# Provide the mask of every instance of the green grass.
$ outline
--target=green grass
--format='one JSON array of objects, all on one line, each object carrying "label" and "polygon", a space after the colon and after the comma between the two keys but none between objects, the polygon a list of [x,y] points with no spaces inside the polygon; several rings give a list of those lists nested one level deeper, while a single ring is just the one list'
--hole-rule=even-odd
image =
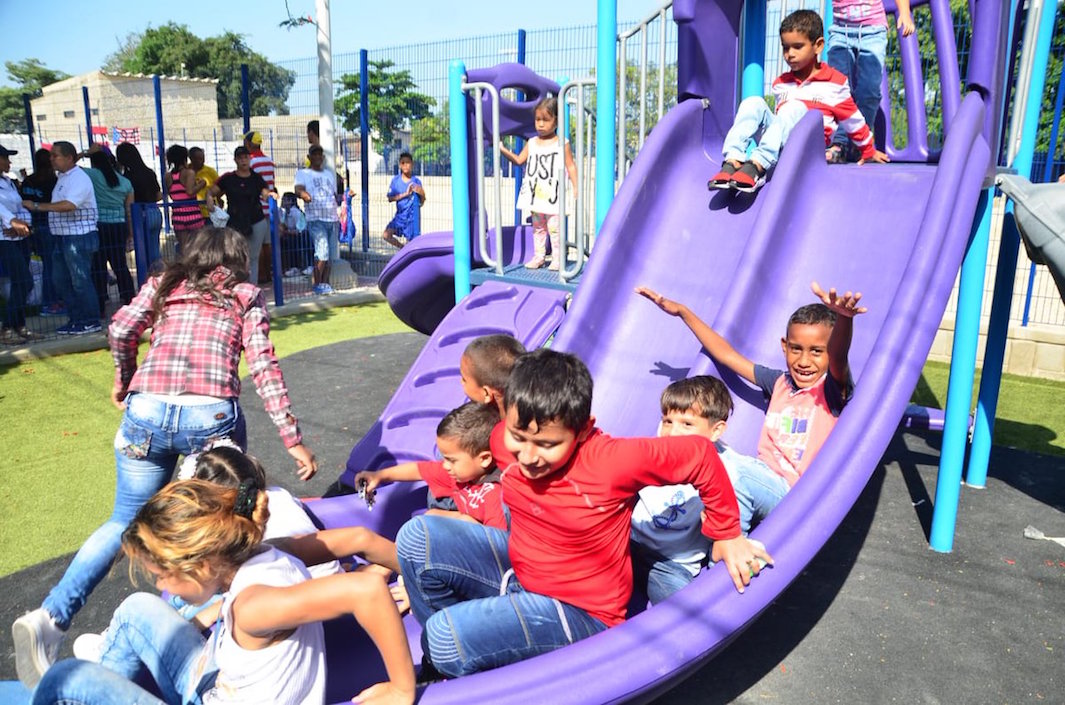
[{"label": "green grass", "polygon": [[[0,440],[0,576],[76,550],[92,530],[106,519],[112,505],[114,488],[114,463],[111,443],[122,414],[108,402],[114,366],[107,350],[45,359],[0,368],[0,407],[3,411],[4,431]],[[1003,380],[994,443],[1065,457],[1065,383],[1006,375]],[[295,315],[273,320],[271,336],[280,356],[344,340],[409,330],[382,303]],[[945,404],[948,366],[929,362],[913,398],[917,403],[940,408]]]},{"label": "green grass", "polygon": [[[107,350],[34,360],[0,369],[0,407],[3,411],[4,431],[0,438],[0,553],[0,576],[78,549],[89,533],[109,516],[113,500],[115,475],[112,441],[122,415],[108,400],[114,373],[112,358]],[[280,358],[313,347],[351,339],[410,330],[383,303],[298,314],[272,320],[271,337]],[[241,376],[248,373],[242,362]]]}]

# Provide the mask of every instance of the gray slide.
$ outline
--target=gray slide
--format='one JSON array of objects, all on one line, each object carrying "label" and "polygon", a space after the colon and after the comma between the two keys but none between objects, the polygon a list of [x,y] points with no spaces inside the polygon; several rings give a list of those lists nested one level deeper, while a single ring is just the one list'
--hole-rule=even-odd
[{"label": "gray slide", "polygon": [[1027,178],[1016,175],[1002,175],[996,179],[1001,192],[1014,201],[1016,223],[1029,257],[1034,263],[1048,266],[1060,294],[1065,302],[1065,183],[1032,184]]}]

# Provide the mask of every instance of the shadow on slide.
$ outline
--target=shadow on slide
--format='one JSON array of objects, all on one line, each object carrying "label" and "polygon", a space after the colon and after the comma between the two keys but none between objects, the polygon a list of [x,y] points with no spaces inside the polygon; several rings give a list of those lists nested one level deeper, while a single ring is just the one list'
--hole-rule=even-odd
[{"label": "shadow on slide", "polygon": [[[791,311],[812,299],[810,281],[863,292],[869,312],[856,320],[851,359],[856,393],[809,471],[753,535],[765,543],[777,562],[740,595],[723,569],[711,569],[667,601],[614,628],[566,648],[512,666],[430,686],[421,694],[420,703],[513,702],[516,693],[523,702],[580,703],[644,702],[667,689],[701,665],[744,629],[793,581],[827,541],[861,494],[897,427],[916,384],[960,265],[990,153],[980,134],[985,108],[979,96],[970,94],[955,117],[938,165],[919,164],[826,166],[820,116],[811,112],[796,128],[768,185],[754,198],[724,193],[709,197],[704,183],[718,168],[721,136],[698,100],[683,101],[656,126],[614,201],[581,284],[551,346],[584,358],[596,382],[593,412],[603,430],[616,435],[652,435],[656,429],[659,392],[672,380],[700,372],[720,375],[738,403],[725,438],[740,451],[753,454],[764,411],[760,393],[732,374],[717,370],[685,326],[631,291],[643,284],[688,304],[751,359],[781,367],[780,339]],[[369,654],[330,653],[330,663],[355,663]],[[449,336],[449,320],[434,331],[434,341]],[[353,501],[344,497],[322,501],[327,504]],[[328,525],[344,519],[336,509]]]}]

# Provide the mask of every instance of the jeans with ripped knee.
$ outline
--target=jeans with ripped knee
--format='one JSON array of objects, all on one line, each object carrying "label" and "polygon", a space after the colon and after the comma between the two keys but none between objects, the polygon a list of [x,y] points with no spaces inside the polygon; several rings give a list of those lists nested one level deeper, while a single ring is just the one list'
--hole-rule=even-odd
[{"label": "jeans with ripped knee", "polygon": [[247,447],[244,416],[235,398],[212,403],[191,405],[171,404],[150,395],[133,393],[127,398],[125,412],[114,442],[117,477],[114,507],[111,517],[89,537],[79,550],[62,578],[45,599],[42,605],[61,628],[66,629],[74,615],[83,607],[88,596],[107,573],[120,548],[122,534],[143,504],[169,482],[180,456],[198,452],[209,442],[225,436],[242,447]]}]

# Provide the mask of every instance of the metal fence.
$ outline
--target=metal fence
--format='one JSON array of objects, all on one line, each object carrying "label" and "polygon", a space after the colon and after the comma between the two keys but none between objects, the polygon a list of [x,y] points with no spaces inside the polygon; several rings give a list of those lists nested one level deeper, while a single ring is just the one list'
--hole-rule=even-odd
[{"label": "metal fence", "polygon": [[[415,172],[424,183],[427,199],[421,211],[421,232],[452,229],[447,118],[447,66],[452,59],[462,59],[471,70],[521,58],[535,72],[558,81],[594,75],[596,31],[594,24],[372,49],[366,52],[372,90],[385,91],[373,79],[401,74],[409,83],[411,118],[390,125],[390,136],[366,135],[368,180],[364,194],[360,181],[362,141],[357,116],[360,52],[334,54],[333,76],[337,94],[337,170],[349,190],[341,214],[353,239],[342,247],[342,256],[354,266],[347,282],[372,281],[393,251],[380,237],[396,210],[386,197],[401,151],[414,154]],[[207,164],[222,173],[233,168],[232,151],[240,142],[246,118],[228,108],[233,98],[218,103],[222,116],[204,111],[204,86],[198,82],[164,79],[158,97],[144,96],[160,114],[160,119],[131,123],[132,118],[110,112],[108,88],[89,89],[87,102],[82,94],[73,94],[37,119],[35,126],[37,144],[64,139],[83,147],[91,140],[115,143],[120,140],[137,142],[143,160],[166,178],[167,168],[159,152],[159,143],[202,147]],[[619,180],[659,117],[676,102],[676,28],[669,6],[641,21],[619,23],[619,90],[624,92],[622,118],[629,129],[619,131]],[[291,192],[296,168],[303,165],[307,147],[306,123],[318,115],[317,60],[306,59],[278,63],[292,77],[283,114],[257,114],[253,106],[246,121],[263,135],[263,150],[275,160],[277,189]],[[1065,326],[1065,309],[1048,275],[1021,256],[1012,316],[1017,323]],[[768,4],[765,71],[766,88],[783,67],[776,28],[783,14],[801,8],[823,10],[823,0],[770,0]],[[287,257],[278,273],[284,298],[310,294],[310,282],[301,270],[310,257],[303,239],[286,247]],[[1061,150],[1055,142],[1053,149],[1035,156],[1034,180],[1054,179],[1064,170]],[[901,85],[894,29],[889,31],[888,91],[896,93]],[[936,143],[939,105],[936,84],[926,83],[930,143]],[[963,67],[969,46],[967,23],[957,21],[957,46]],[[513,177],[509,165],[503,165],[505,213],[512,207]],[[920,37],[929,32],[928,8],[920,7],[914,13]],[[898,111],[890,111],[894,136],[907,134]],[[990,256],[985,286],[989,303],[995,258]],[[1043,113],[1046,125],[1060,119],[1060,105]],[[25,150],[26,136],[14,136],[3,143]],[[173,241],[164,225],[163,253],[172,251]],[[933,69],[935,56],[924,56],[926,77]],[[20,155],[13,159],[13,172],[29,162]],[[490,188],[484,208],[495,209]],[[1053,60],[1060,66],[1063,58],[1060,47]],[[487,175],[495,168],[487,158]],[[299,276],[284,276],[299,268]]]}]

